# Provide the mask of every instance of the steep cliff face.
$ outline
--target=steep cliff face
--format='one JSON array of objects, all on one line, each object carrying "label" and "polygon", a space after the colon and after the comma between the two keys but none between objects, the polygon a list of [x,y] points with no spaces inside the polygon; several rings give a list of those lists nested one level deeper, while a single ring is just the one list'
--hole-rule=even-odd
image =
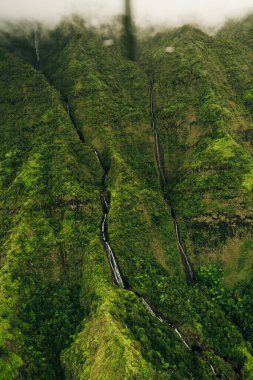
[{"label": "steep cliff face", "polygon": [[9,379],[23,376],[29,378],[54,378],[55,373],[60,376],[59,353],[68,343],[82,317],[82,308],[79,302],[79,293],[82,281],[82,269],[85,251],[91,239],[97,236],[98,231],[97,220],[100,216],[99,193],[97,187],[100,183],[99,168],[90,148],[81,145],[68,118],[58,94],[48,84],[44,77],[12,55],[1,49],[1,198],[1,373],[1,379]]},{"label": "steep cliff face", "polygon": [[[250,253],[252,244],[251,236],[252,218],[252,189],[251,185],[252,167],[252,143],[251,134],[252,126],[251,115],[245,104],[243,96],[252,78],[252,54],[248,49],[238,56],[238,47],[207,36],[191,27],[184,27],[176,32],[154,38],[152,44],[153,70],[151,74],[155,81],[155,98],[157,122],[164,155],[164,162],[167,174],[167,191],[176,213],[180,218],[189,251],[196,266],[211,263],[222,265],[225,271],[225,281],[229,287],[242,280],[249,280],[251,276],[252,257]],[[165,52],[165,46],[172,46],[174,51],[169,54]]]},{"label": "steep cliff face", "polygon": [[[221,301],[224,308],[252,343],[251,315],[246,312],[243,318],[242,308],[252,309],[251,295],[252,263],[252,116],[251,98],[252,78],[252,56],[250,27],[252,18],[248,18],[244,23],[226,27],[215,37],[209,37],[191,27],[184,27],[179,30],[155,36],[152,41],[145,41],[142,62],[154,62],[145,69],[155,82],[156,119],[164,158],[164,165],[167,178],[167,193],[181,226],[181,233],[191,259],[197,272],[197,278],[210,285],[220,271],[224,289],[233,288],[231,297],[228,302]],[[166,53],[166,47],[170,47],[170,54]]]},{"label": "steep cliff face", "polygon": [[[1,49],[1,129],[3,149],[1,153],[1,271],[2,281],[0,378],[5,379],[187,379],[191,376],[200,379],[251,379],[253,334],[250,309],[252,254],[252,160],[251,111],[248,92],[252,76],[252,51],[246,48],[238,55],[241,47],[219,37],[210,37],[191,27],[163,33],[139,42],[139,59],[133,63],[122,55],[121,40],[113,30],[87,28],[77,17],[73,22],[65,21],[55,30],[47,33],[40,28],[17,38],[10,33],[1,37],[1,45],[16,55]],[[188,276],[181,250],[186,251],[195,273],[192,283]],[[117,282],[115,264],[122,280]]]}]

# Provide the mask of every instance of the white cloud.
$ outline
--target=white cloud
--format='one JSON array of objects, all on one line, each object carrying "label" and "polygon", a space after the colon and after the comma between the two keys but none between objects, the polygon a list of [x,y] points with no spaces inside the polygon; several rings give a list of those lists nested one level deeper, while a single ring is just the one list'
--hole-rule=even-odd
[{"label": "white cloud", "polygon": [[[175,26],[193,22],[208,26],[219,25],[229,18],[240,17],[246,15],[249,11],[253,11],[253,0],[132,0],[135,19],[138,24],[144,24],[149,23],[153,24],[160,23]],[[33,19],[44,21],[58,21],[62,16],[77,13],[89,19],[91,22],[108,20],[108,17],[121,13],[123,9],[123,0],[0,0],[0,18],[15,20],[20,18]]]},{"label": "white cloud", "polygon": [[195,22],[200,23],[207,26],[219,24],[230,18],[235,18],[244,16],[251,11],[253,12],[253,0],[155,0],[157,1],[149,0],[135,0],[136,15],[141,21],[150,20],[153,22],[166,23],[172,25],[176,25]]}]

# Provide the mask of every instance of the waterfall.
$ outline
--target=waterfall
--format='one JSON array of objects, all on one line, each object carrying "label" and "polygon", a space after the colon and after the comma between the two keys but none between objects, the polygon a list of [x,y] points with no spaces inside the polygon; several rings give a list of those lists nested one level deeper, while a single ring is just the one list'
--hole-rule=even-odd
[{"label": "waterfall", "polygon": [[[111,270],[116,283],[117,283],[118,287],[124,289],[125,285],[120,272],[116,259],[108,241],[108,236],[106,232],[106,223],[110,205],[107,201],[105,193],[106,189],[105,187],[106,185],[107,173],[104,168],[103,164],[100,158],[96,149],[94,147],[93,151],[105,173],[103,179],[103,188],[101,192],[101,201],[103,206],[104,212],[101,227],[102,239],[104,243],[105,250],[108,257]],[[173,328],[173,329],[187,349],[191,352],[191,347],[187,343],[180,332],[173,324],[164,321],[162,317],[157,314],[156,313],[145,299],[134,292],[138,297],[146,308],[152,317],[158,320],[162,323],[166,323],[167,326]],[[189,264],[188,270],[192,280],[193,278],[193,273],[180,239],[179,229],[176,221],[174,217],[175,229],[178,243],[181,251],[185,258],[185,262]],[[215,376],[218,376],[213,366],[210,365],[211,370]],[[158,137],[156,133],[157,140],[158,142]],[[159,155],[156,156],[159,157]]]},{"label": "waterfall", "polygon": [[[163,192],[166,184],[166,179],[162,161],[161,148],[160,146],[158,132],[157,132],[155,115],[154,106],[154,83],[155,82],[151,81],[150,88],[150,105],[151,125],[154,132],[156,152],[158,167],[160,175],[162,188]],[[177,241],[185,266],[186,271],[189,276],[191,281],[194,281],[194,272],[188,258],[188,256],[183,246],[182,241],[180,235],[179,226],[177,222],[176,217],[168,199],[167,200],[166,196],[164,192],[164,197],[165,201],[170,209],[171,213],[174,223],[175,232]],[[190,346],[187,343],[177,328],[172,325],[168,325],[174,328],[173,329],[187,348],[189,350],[191,350]],[[161,318],[156,315],[152,309],[143,298],[142,301],[150,312],[150,314],[157,318],[163,322]],[[221,377],[215,370],[214,366],[211,363],[210,366],[212,373],[217,377]]]},{"label": "waterfall", "polygon": [[211,368],[214,375],[217,376],[217,374],[213,366],[214,365],[210,365]]},{"label": "waterfall", "polygon": [[192,282],[194,279],[194,274],[192,268],[188,259],[187,252],[186,254],[185,250],[182,245],[181,240],[179,233],[179,229],[178,224],[175,218],[174,219],[174,223],[176,235],[177,241],[181,252],[184,258],[184,260],[186,264],[188,273],[191,280]]},{"label": "waterfall", "polygon": [[107,214],[104,214],[103,220],[102,223],[102,228],[101,226],[102,230],[102,237],[104,242],[106,242],[107,238],[106,237],[106,228],[105,228],[106,226]]},{"label": "waterfall", "polygon": [[84,141],[84,136],[82,130],[78,128],[70,112],[70,109],[69,104],[67,99],[65,99],[65,103],[66,111],[68,115],[70,120],[76,131],[81,142],[84,143],[85,139]]},{"label": "waterfall", "polygon": [[117,283],[120,288],[125,288],[124,283],[122,278],[116,261],[112,250],[108,242],[106,240],[105,245],[106,251],[108,255],[109,260],[112,271],[113,271],[114,277]]},{"label": "waterfall", "polygon": [[100,159],[98,155],[97,151],[94,147],[93,149],[94,153],[95,154],[97,159],[101,166],[101,164]]},{"label": "waterfall", "polygon": [[[158,132],[156,126],[156,121],[154,107],[154,83],[155,82],[151,81],[150,86],[150,109],[151,123],[153,131],[154,131],[155,143],[157,162],[160,175],[162,189],[164,193],[164,189],[166,183],[166,178],[162,162],[161,145],[160,147]],[[171,214],[173,218],[176,237],[177,241],[183,260],[185,264],[185,269],[191,281],[194,281],[194,272],[188,258],[188,256],[184,248],[180,237],[179,228],[177,221],[172,208],[168,200],[164,194],[164,199],[171,211]]]},{"label": "waterfall", "polygon": [[66,104],[67,113],[70,117],[70,110],[68,102]]},{"label": "waterfall", "polygon": [[153,122],[154,128],[155,142],[157,158],[158,166],[162,182],[163,187],[166,183],[165,176],[162,163],[161,155],[159,147],[159,143],[158,134],[157,129],[156,131],[154,120]]},{"label": "waterfall", "polygon": [[147,302],[144,298],[141,298],[141,300],[144,305],[152,316],[156,318],[157,318],[156,314],[155,313]]},{"label": "waterfall", "polygon": [[105,208],[106,212],[110,211],[109,210],[109,205],[104,195],[102,194],[101,193],[102,203]]},{"label": "waterfall", "polygon": [[[141,298],[142,303],[143,303],[151,315],[157,319],[161,322],[164,323],[164,320],[154,312],[154,311],[144,298]],[[191,349],[184,339],[181,334],[176,327],[172,326],[172,325],[168,323],[166,324],[173,328],[176,333],[179,337],[180,339],[188,349],[188,350],[192,350]]]},{"label": "waterfall", "polygon": [[101,191],[101,200],[104,211],[103,218],[101,226],[101,229],[102,237],[107,255],[109,260],[110,267],[112,271],[115,280],[117,284],[120,288],[125,288],[125,286],[116,260],[113,252],[108,241],[108,236],[106,232],[107,228],[106,227],[107,216],[109,211],[109,204],[106,198],[105,192],[105,188],[107,176],[107,172],[105,170],[97,151],[95,148],[92,149],[105,173],[103,179],[103,188]]},{"label": "waterfall", "polygon": [[174,329],[177,334],[180,338],[181,340],[188,349],[191,350],[191,349],[187,343],[185,341],[181,334],[176,327],[175,329]]},{"label": "waterfall", "polygon": [[38,28],[36,24],[34,31],[34,45],[36,58],[37,66],[39,66],[40,59],[39,50],[39,43]]}]

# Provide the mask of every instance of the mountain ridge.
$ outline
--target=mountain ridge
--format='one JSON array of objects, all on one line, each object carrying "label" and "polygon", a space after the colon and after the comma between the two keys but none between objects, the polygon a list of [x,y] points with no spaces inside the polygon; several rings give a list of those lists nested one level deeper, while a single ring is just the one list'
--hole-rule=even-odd
[{"label": "mountain ridge", "polygon": [[[106,47],[100,34],[77,20],[73,23],[66,22],[43,37],[43,31],[39,29],[39,73],[15,57],[1,50],[1,112],[3,151],[0,164],[4,169],[1,184],[1,204],[8,207],[2,216],[1,247],[2,303],[0,307],[2,325],[0,379],[34,378],[43,379],[186,379],[192,376],[201,379],[221,378],[230,380],[252,378],[251,277],[252,260],[251,215],[252,185],[251,110],[248,86],[252,80],[250,59],[245,62],[245,69],[241,72],[242,59],[253,56],[249,48],[238,57],[238,44],[224,41],[223,31],[213,38],[189,26],[140,41],[137,61],[131,62],[122,55],[120,40],[115,39],[112,46]],[[94,153],[95,148],[108,173],[105,194],[110,203],[107,223],[110,243],[128,289],[119,289],[115,286],[101,238],[103,209],[100,203],[103,170]],[[34,33],[27,37],[1,38],[1,45],[35,66]],[[168,196],[177,219],[182,241],[196,273],[196,283],[187,281],[172,216],[165,201]],[[154,113],[160,144],[156,147],[150,119],[150,80],[154,80]],[[156,149],[161,151],[165,173],[164,195],[161,189]],[[166,45],[175,47],[172,53],[165,53]],[[139,297],[144,298],[151,309],[147,309]],[[16,129],[23,119],[19,137]],[[168,324],[154,317],[152,310],[163,320]],[[178,334],[170,327],[171,322],[177,328]]]}]

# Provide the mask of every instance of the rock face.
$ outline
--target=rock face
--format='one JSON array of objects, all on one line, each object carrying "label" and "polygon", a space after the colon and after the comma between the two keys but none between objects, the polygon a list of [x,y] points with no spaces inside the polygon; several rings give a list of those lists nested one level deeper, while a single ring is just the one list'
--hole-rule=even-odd
[{"label": "rock face", "polygon": [[253,309],[252,267],[253,263],[252,221],[253,157],[252,119],[253,105],[253,46],[251,42],[252,17],[227,26],[212,38],[189,26],[140,39],[137,56],[134,61],[123,53],[117,26],[99,30],[90,29],[78,18],[62,22],[56,29],[49,32],[40,27],[16,31],[0,34],[0,125],[1,135],[0,172],[0,295],[0,379],[162,379],[252,379]]}]

